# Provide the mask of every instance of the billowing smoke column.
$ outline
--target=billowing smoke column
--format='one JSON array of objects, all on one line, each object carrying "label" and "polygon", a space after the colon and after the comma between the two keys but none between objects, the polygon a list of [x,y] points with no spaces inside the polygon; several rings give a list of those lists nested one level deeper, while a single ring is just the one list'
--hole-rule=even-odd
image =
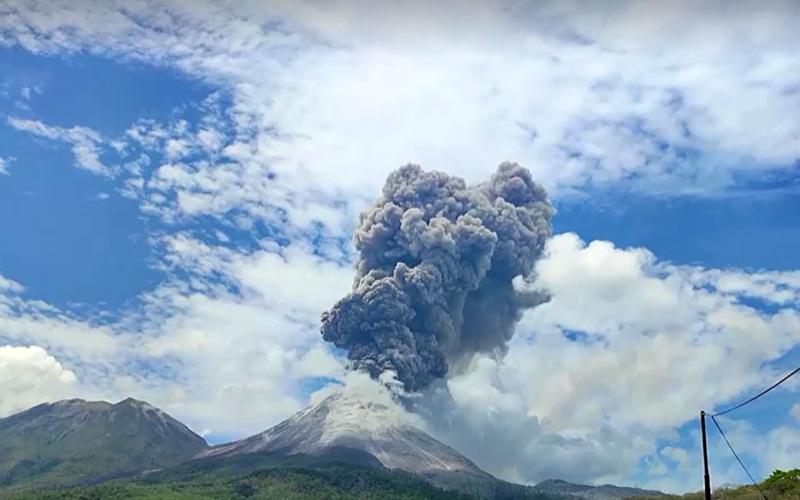
[{"label": "billowing smoke column", "polygon": [[511,163],[502,163],[488,183],[468,187],[462,179],[439,172],[426,172],[416,165],[406,165],[388,176],[381,199],[361,215],[354,237],[359,256],[353,291],[323,314],[321,331],[324,339],[347,351],[353,368],[365,370],[375,379],[385,372],[392,372],[408,392],[419,390],[447,374],[449,365],[479,352],[503,352],[524,309],[549,300],[544,293],[516,288],[512,282],[518,276],[529,279],[550,232],[550,221],[553,211],[544,189],[533,181],[528,170]]}]

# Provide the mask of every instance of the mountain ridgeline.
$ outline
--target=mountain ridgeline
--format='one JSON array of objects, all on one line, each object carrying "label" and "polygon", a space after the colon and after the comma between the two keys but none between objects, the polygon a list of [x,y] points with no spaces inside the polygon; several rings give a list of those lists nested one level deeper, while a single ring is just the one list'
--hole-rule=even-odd
[{"label": "mountain ridgeline", "polygon": [[657,492],[611,486],[583,486],[560,481],[547,481],[531,487],[498,480],[455,450],[395,415],[389,405],[358,397],[335,394],[262,433],[228,444],[212,447],[190,429],[162,411],[142,401],[127,399],[116,404],[72,400],[40,405],[0,420],[0,498],[281,498],[396,498],[579,499],[615,500],[636,495],[661,495]]},{"label": "mountain ridgeline", "polygon": [[176,465],[187,460],[208,447],[206,442],[182,423],[145,402],[129,399],[114,404],[73,399],[50,404],[42,404],[22,412],[0,420],[0,487],[32,485],[65,485],[85,481],[95,481],[133,472]]}]

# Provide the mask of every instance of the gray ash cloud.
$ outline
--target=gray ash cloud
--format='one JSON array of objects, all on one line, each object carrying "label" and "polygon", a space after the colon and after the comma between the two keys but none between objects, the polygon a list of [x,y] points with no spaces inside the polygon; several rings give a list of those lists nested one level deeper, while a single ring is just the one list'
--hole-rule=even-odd
[{"label": "gray ash cloud", "polygon": [[321,331],[324,339],[347,351],[352,368],[366,371],[375,379],[388,370],[393,372],[407,391],[416,391],[445,376],[450,366],[479,352],[503,353],[524,310],[546,301],[549,297],[530,286],[514,286],[515,279],[532,280],[534,265],[551,233],[550,220],[554,212],[544,189],[533,181],[528,170],[514,163],[502,163],[488,182],[469,187],[461,178],[434,171],[426,172],[416,165],[407,165],[389,174],[381,198],[361,215],[354,237],[359,256],[353,291],[323,314]]}]

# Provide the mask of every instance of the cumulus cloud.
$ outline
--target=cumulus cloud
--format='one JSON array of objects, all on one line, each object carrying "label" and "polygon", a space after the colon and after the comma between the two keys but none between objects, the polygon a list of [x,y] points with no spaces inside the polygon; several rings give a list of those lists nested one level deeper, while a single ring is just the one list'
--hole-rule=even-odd
[{"label": "cumulus cloud", "polygon": [[0,175],[9,175],[8,168],[8,166],[9,160],[4,158],[0,157]]},{"label": "cumulus cloud", "polygon": [[175,378],[167,376],[162,380],[153,380],[152,387],[134,387],[150,396],[156,393],[158,402],[186,417],[190,423],[210,429],[217,434],[237,436],[262,430],[289,414],[302,408],[307,396],[302,392],[304,380],[319,377],[337,377],[341,371],[340,362],[326,349],[316,344],[311,325],[286,318],[280,312],[232,297],[213,297],[198,294],[185,297],[171,296],[176,302],[175,309],[144,342],[142,357],[162,365],[166,372],[174,372]]},{"label": "cumulus cloud", "polygon": [[[466,371],[447,380],[450,404],[427,418],[438,433],[458,448],[473,453],[477,463],[508,479],[535,481],[549,477],[563,477],[581,481],[624,480],[642,459],[657,453],[655,443],[660,439],[670,439],[675,429],[694,419],[700,409],[712,410],[745,392],[772,382],[777,374],[769,365],[799,342],[800,313],[788,305],[768,314],[738,302],[739,295],[695,280],[696,268],[682,268],[658,261],[647,249],[622,249],[602,240],[586,243],[572,233],[556,235],[548,244],[544,258],[537,264],[537,282],[552,294],[551,301],[526,313],[505,359],[477,358]],[[497,435],[514,436],[515,446],[506,445]],[[706,269],[712,275],[741,272]],[[673,490],[686,488],[675,483],[662,485]],[[674,460],[680,460],[681,451],[669,452]],[[791,272],[775,281],[790,279]],[[432,397],[441,404],[446,398]]]},{"label": "cumulus cloud", "polygon": [[797,467],[797,457],[800,453],[800,427],[796,425],[783,426],[770,430],[767,434],[766,443],[758,455],[764,457],[765,462],[764,467],[765,471],[771,471],[776,469],[785,470],[791,470]]},{"label": "cumulus cloud", "polygon": [[171,264],[182,270],[192,270],[193,276],[188,283],[180,280],[165,284],[144,298],[150,305],[144,318],[148,326],[138,355],[161,367],[162,376],[135,382],[132,388],[184,418],[196,428],[208,429],[216,435],[236,437],[261,431],[303,407],[311,391],[306,385],[315,389],[343,375],[342,363],[317,334],[319,316],[333,298],[346,290],[351,282],[350,272],[344,267],[314,255],[302,247],[262,250],[251,253],[224,253],[184,236],[179,244],[170,246]]},{"label": "cumulus cloud", "polygon": [[[198,429],[207,429],[216,436],[235,437],[264,430],[305,405],[309,394],[342,375],[343,365],[318,335],[318,317],[334,298],[347,290],[351,282],[351,270],[325,259],[303,247],[275,248],[250,253],[224,252],[191,239],[188,235],[174,235],[166,245],[165,272],[181,274],[138,298],[138,307],[122,313],[105,312],[82,319],[43,302],[22,295],[23,286],[0,276],[0,343],[42,346],[77,378],[73,392],[85,398],[115,400],[130,396],[142,398],[162,407]],[[293,278],[295,284],[285,286],[274,277]],[[311,291],[301,288],[315,282],[326,287]],[[285,271],[263,282],[261,278],[281,268]],[[32,404],[43,397],[32,391]]]},{"label": "cumulus cloud", "polygon": [[0,346],[0,418],[4,417],[39,403],[61,399],[71,396],[75,393],[76,376],[73,372],[65,368],[53,357],[40,347],[35,346],[21,347],[9,346]]},{"label": "cumulus cloud", "polygon": [[348,290],[352,279],[351,267],[313,254],[312,249],[296,244],[275,252],[260,252],[237,261],[234,265],[232,272],[241,277],[241,283],[256,294],[270,307],[291,314],[315,315],[329,307],[334,301]]},{"label": "cumulus cloud", "polygon": [[206,429],[216,439],[258,432],[305,406],[309,392],[341,375],[341,363],[318,337],[318,319],[323,309],[349,288],[352,273],[346,266],[324,258],[312,248],[300,244],[281,248],[266,241],[264,250],[247,253],[205,243],[184,232],[167,236],[159,245],[163,250],[162,268],[166,272],[180,274],[181,278],[169,279],[153,292],[144,295],[142,310],[114,325],[114,330],[135,340],[106,376],[109,382],[105,387],[93,388],[93,393],[112,399],[131,394],[162,406],[197,429]]}]

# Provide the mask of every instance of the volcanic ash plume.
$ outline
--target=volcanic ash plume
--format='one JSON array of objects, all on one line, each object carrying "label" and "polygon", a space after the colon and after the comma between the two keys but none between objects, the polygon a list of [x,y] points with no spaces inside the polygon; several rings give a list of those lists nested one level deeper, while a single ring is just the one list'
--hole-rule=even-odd
[{"label": "volcanic ash plume", "polygon": [[426,172],[416,165],[406,165],[388,176],[381,198],[361,216],[354,238],[359,255],[353,291],[323,314],[321,331],[324,339],[347,351],[353,368],[367,371],[374,379],[389,371],[410,391],[419,390],[447,374],[449,365],[479,352],[503,353],[523,310],[549,300],[545,294],[513,286],[512,281],[519,276],[528,281],[550,233],[550,221],[553,211],[544,189],[533,181],[529,171],[515,164],[503,162],[488,182],[468,187],[462,179],[439,172]]}]

